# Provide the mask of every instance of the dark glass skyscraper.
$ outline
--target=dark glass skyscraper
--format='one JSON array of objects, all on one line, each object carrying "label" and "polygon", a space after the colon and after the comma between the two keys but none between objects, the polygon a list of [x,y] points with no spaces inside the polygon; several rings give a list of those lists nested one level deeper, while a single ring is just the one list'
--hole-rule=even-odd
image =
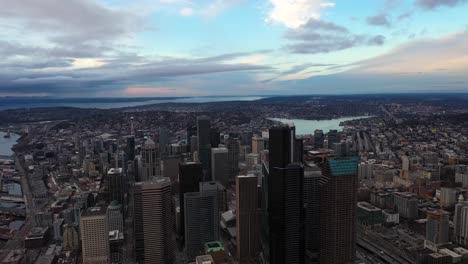
[{"label": "dark glass skyscraper", "polygon": [[281,126],[271,128],[269,134],[269,168],[266,175],[267,187],[267,220],[266,242],[268,244],[264,253],[271,264],[284,263],[304,263],[304,235],[303,222],[304,218],[303,201],[303,186],[304,168],[301,162],[302,145],[300,140],[297,140],[295,136],[295,127]]},{"label": "dark glass skyscraper", "polygon": [[203,166],[204,173],[208,175],[210,174],[210,170],[211,168],[210,164],[211,158],[211,141],[210,134],[211,130],[210,125],[210,118],[206,116],[198,116],[197,119],[197,126],[198,148],[198,153],[199,159]]},{"label": "dark glass skyscraper", "polygon": [[[195,162],[187,162],[179,164],[179,193],[180,211],[180,215],[181,219],[184,219],[184,210],[185,208],[184,203],[184,194],[191,192],[199,192],[199,183],[203,181],[203,168],[201,163]],[[183,224],[181,227],[181,239],[183,240],[185,233],[185,229]]]},{"label": "dark glass skyscraper", "polygon": [[319,167],[313,164],[308,164],[305,168],[303,186],[304,184],[303,198],[305,213],[304,212],[305,220],[304,218],[305,235],[306,263],[318,263],[319,259],[320,243],[320,189],[321,171]]},{"label": "dark glass skyscraper", "polygon": [[238,176],[239,172],[239,160],[240,146],[238,138],[233,135],[230,135],[226,142],[226,146],[228,150],[228,157],[229,177],[229,181],[234,181],[236,176]]},{"label": "dark glass skyscraper", "polygon": [[355,258],[356,246],[356,218],[357,188],[358,180],[357,171],[359,159],[355,157],[350,158],[340,158],[330,159],[321,164],[322,174],[320,190],[320,263],[353,263]]}]

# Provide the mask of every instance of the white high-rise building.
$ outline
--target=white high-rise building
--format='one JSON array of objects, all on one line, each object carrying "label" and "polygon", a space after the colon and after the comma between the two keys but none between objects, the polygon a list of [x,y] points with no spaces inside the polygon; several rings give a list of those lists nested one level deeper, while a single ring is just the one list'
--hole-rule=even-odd
[{"label": "white high-rise building", "polygon": [[107,212],[105,207],[91,207],[82,213],[80,220],[80,227],[82,242],[82,255],[84,264],[108,264],[110,260],[109,231],[107,221]]}]

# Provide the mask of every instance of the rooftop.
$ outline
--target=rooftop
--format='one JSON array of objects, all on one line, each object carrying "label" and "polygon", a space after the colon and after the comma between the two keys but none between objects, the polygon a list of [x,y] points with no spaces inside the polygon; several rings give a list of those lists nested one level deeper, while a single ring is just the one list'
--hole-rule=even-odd
[{"label": "rooftop", "polygon": [[104,207],[91,207],[82,213],[81,217],[96,216],[106,215],[106,208]]},{"label": "rooftop", "polygon": [[340,158],[332,159],[328,160],[328,161],[332,175],[333,176],[339,176],[354,175],[358,172],[357,171],[359,159],[360,158],[354,157],[350,158]]}]

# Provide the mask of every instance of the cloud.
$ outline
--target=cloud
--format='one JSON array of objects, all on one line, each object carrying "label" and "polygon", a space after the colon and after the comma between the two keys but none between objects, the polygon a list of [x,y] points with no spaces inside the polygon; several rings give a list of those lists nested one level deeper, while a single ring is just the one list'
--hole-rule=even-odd
[{"label": "cloud", "polygon": [[189,8],[182,8],[180,11],[180,15],[183,16],[192,16],[193,14],[193,9]]},{"label": "cloud", "polygon": [[399,73],[406,72],[410,73],[419,72],[435,72],[441,69],[445,69],[450,72],[464,72],[468,71],[468,56],[465,51],[468,50],[468,31],[463,31],[457,33],[448,35],[438,38],[429,38],[412,41],[402,45],[386,54],[367,60],[358,63],[359,65],[356,70],[368,72],[389,73]]},{"label": "cloud", "polygon": [[92,0],[69,0],[65,1],[57,0],[43,0],[39,1],[31,0],[24,0],[20,1],[4,1],[0,10],[0,21],[16,29],[15,33],[33,43],[37,42],[43,46],[53,47],[62,51],[68,50],[68,53],[91,53],[95,56],[99,56],[107,52],[112,52],[114,41],[121,41],[128,39],[136,33],[148,29],[142,17],[124,10],[113,9],[100,5]]},{"label": "cloud", "polygon": [[307,24],[297,29],[291,29],[287,31],[285,37],[290,40],[295,41],[295,43],[287,45],[284,48],[290,52],[295,53],[304,54],[327,53],[335,51],[347,49],[356,46],[368,45],[369,46],[379,46],[384,44],[385,37],[381,35],[361,35],[352,33],[345,27],[329,22],[312,19]]},{"label": "cloud", "polygon": [[390,26],[391,23],[390,22],[386,14],[380,14],[378,15],[367,17],[367,22],[369,25],[376,26]]},{"label": "cloud", "polygon": [[267,21],[269,21],[284,24],[286,27],[295,29],[300,27],[307,23],[310,19],[319,19],[321,15],[322,10],[327,8],[331,8],[335,6],[335,3],[331,2],[327,2],[322,0],[287,0],[289,1],[281,0],[269,0],[271,4],[272,8],[269,14]]},{"label": "cloud", "polygon": [[125,87],[144,87],[144,85],[152,87],[160,87],[159,83],[165,83],[191,76],[197,76],[197,80],[204,75],[214,75],[222,73],[230,73],[239,72],[246,76],[248,72],[263,71],[272,69],[271,67],[257,64],[256,57],[271,51],[265,50],[260,51],[225,54],[214,56],[197,58],[159,57],[147,58],[133,55],[104,59],[105,60],[83,59],[69,61],[61,67],[56,67],[45,64],[46,68],[37,69],[16,67],[0,65],[4,69],[0,73],[0,92],[7,93],[19,92],[28,93],[53,93],[57,94],[80,93],[92,93],[97,90],[118,89]]},{"label": "cloud", "polygon": [[243,2],[245,1],[243,0],[214,0],[214,1],[205,6],[201,8],[199,13],[203,16],[205,16],[212,17],[217,16],[222,13],[226,10]]},{"label": "cloud", "polygon": [[468,1],[468,0],[416,0],[416,5],[424,9],[429,9],[427,10],[434,9],[440,7],[446,6],[449,7],[453,7],[457,5],[467,3]]}]

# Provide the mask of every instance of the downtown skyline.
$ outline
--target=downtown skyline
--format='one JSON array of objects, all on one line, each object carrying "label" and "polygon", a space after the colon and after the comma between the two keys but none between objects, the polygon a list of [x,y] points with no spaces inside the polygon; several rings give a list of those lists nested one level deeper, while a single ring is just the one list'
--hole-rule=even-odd
[{"label": "downtown skyline", "polygon": [[468,10],[467,0],[383,0],[375,1],[269,0],[254,1],[240,0],[142,0],[134,1],[112,0],[46,0],[42,1],[22,0],[5,2],[0,12],[0,54],[3,59],[0,63],[0,96],[101,97],[187,96],[333,94],[415,92],[468,92],[468,55],[468,20],[464,17]]}]

